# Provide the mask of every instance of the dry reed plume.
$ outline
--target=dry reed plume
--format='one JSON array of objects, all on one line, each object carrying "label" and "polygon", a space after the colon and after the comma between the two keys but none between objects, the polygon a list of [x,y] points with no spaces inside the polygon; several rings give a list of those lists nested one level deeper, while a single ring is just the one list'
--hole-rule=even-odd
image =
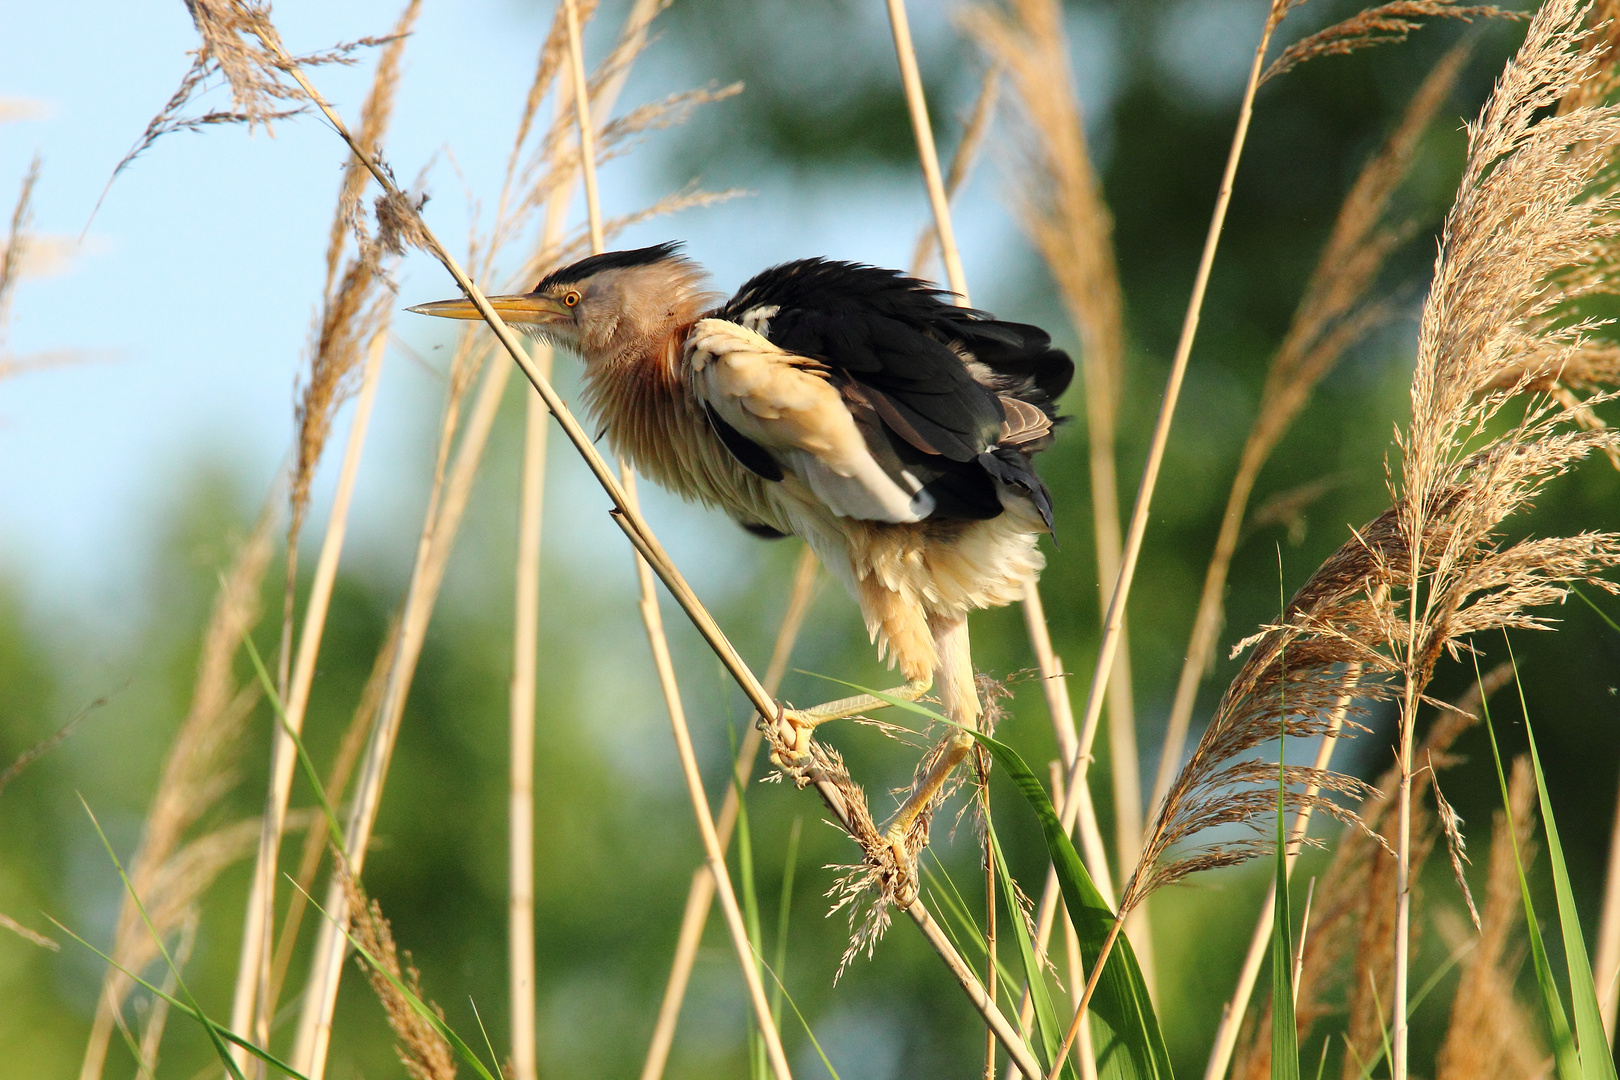
[{"label": "dry reed plume", "polygon": [[[1598,532],[1509,543],[1500,534],[1506,518],[1527,506],[1547,482],[1591,453],[1615,447],[1615,432],[1580,426],[1571,407],[1547,395],[1522,393],[1529,379],[1505,389],[1495,385],[1503,369],[1575,355],[1602,323],[1580,314],[1581,301],[1606,290],[1615,262],[1620,205],[1611,166],[1620,135],[1620,114],[1613,106],[1591,105],[1545,113],[1599,73],[1597,55],[1582,46],[1593,34],[1582,26],[1589,8],[1569,0],[1549,0],[1533,18],[1523,45],[1506,69],[1477,120],[1468,126],[1469,154],[1456,202],[1446,221],[1435,277],[1420,323],[1411,426],[1396,442],[1403,456],[1399,484],[1392,478],[1394,543],[1369,546],[1374,572],[1388,583],[1397,606],[1367,612],[1386,653],[1399,665],[1402,857],[1398,867],[1394,1074],[1406,1078],[1405,972],[1409,955],[1406,857],[1416,709],[1438,661],[1474,634],[1511,627],[1541,629],[1550,625],[1528,609],[1564,600],[1569,582],[1584,581],[1617,592],[1600,574],[1620,562],[1620,535]],[[1582,402],[1589,408],[1607,398],[1596,392]],[[1503,415],[1517,401],[1519,416]]]},{"label": "dry reed plume", "polygon": [[[12,298],[29,242],[29,228],[32,218],[32,193],[39,175],[41,160],[36,154],[23,178],[10,220],[5,246],[0,252],[0,343],[4,342],[4,330],[9,318]],[[5,368],[0,365],[0,376],[5,374]]]},{"label": "dry reed plume", "polygon": [[412,962],[409,951],[404,952],[403,968],[389,921],[383,916],[379,902],[369,898],[340,861],[336,872],[353,914],[351,931],[356,941],[383,970],[375,969],[366,957],[356,955],[355,962],[366,975],[386,1014],[389,1025],[396,1037],[395,1052],[412,1080],[454,1080],[457,1074],[453,1050],[440,1032],[419,1013],[394,980],[405,986],[417,999],[425,1002],[443,1021],[443,1009],[423,997],[420,986],[420,973]]},{"label": "dry reed plume", "polygon": [[1620,118],[1611,106],[1587,106],[1559,115],[1543,111],[1573,91],[1595,70],[1592,56],[1582,51],[1584,7],[1569,0],[1552,0],[1540,10],[1477,121],[1468,126],[1469,155],[1457,201],[1447,218],[1434,281],[1421,319],[1411,425],[1395,439],[1404,460],[1389,482],[1393,505],[1330,558],[1294,596],[1281,621],[1242,643],[1257,647],[1229,690],[1214,721],[1168,795],[1125,903],[1190,869],[1240,858],[1243,847],[1218,849],[1162,863],[1173,836],[1188,837],[1208,822],[1233,820],[1242,805],[1214,799],[1213,777],[1226,784],[1245,779],[1245,764],[1222,765],[1267,730],[1303,723],[1332,696],[1396,700],[1399,708],[1400,779],[1397,800],[1393,973],[1394,1073],[1406,1076],[1406,974],[1409,968],[1411,871],[1417,852],[1413,799],[1415,717],[1439,659],[1469,647],[1467,638],[1491,630],[1550,626],[1530,609],[1563,600],[1569,582],[1586,581],[1614,590],[1599,574],[1620,562],[1620,537],[1605,533],[1507,542],[1501,527],[1555,477],[1595,450],[1615,445],[1613,432],[1579,429],[1568,407],[1526,391],[1528,379],[1504,389],[1494,385],[1502,368],[1530,357],[1558,357],[1579,351],[1599,324],[1570,311],[1581,298],[1601,290],[1612,263],[1618,201],[1604,174],[1620,135]]},{"label": "dry reed plume", "polygon": [[[288,64],[306,67],[353,62],[351,54],[359,48],[380,44],[386,39],[370,38],[339,44],[327,50],[287,59],[273,22],[271,4],[254,0],[185,0],[202,43],[191,54],[194,60],[172,96],[115,168],[113,178],[164,135],[222,125],[240,124],[272,131],[274,122],[300,114],[308,108],[303,92],[288,76]],[[194,99],[220,81],[228,85],[232,108],[187,113]]]},{"label": "dry reed plume", "polygon": [[[1394,865],[1387,855],[1395,835],[1394,806],[1400,784],[1399,770],[1391,767],[1376,781],[1376,792],[1360,809],[1366,828],[1346,828],[1337,839],[1333,859],[1315,889],[1311,932],[1303,946],[1301,971],[1297,980],[1296,1023],[1302,1040],[1320,1019],[1347,1010],[1350,1020],[1344,1066],[1359,1071],[1361,1063],[1380,1052],[1383,1026],[1377,1002],[1387,1002],[1393,977]],[[1449,750],[1459,737],[1478,723],[1482,705],[1513,677],[1510,663],[1494,666],[1454,703],[1443,706],[1430,723],[1421,750],[1422,759],[1444,769],[1453,760]],[[1263,1002],[1234,1060],[1232,1076],[1241,1080],[1263,1080],[1270,1075],[1271,1002]],[[1433,844],[1432,818],[1418,822],[1415,867]],[[1424,770],[1416,782],[1427,784],[1433,771]]]},{"label": "dry reed plume", "polygon": [[1387,314],[1387,306],[1372,295],[1384,263],[1410,229],[1388,221],[1388,205],[1411,167],[1422,136],[1449,95],[1466,52],[1458,48],[1447,55],[1425,79],[1380,150],[1366,161],[1346,196],[1284,338],[1273,357],[1262,391],[1259,409],[1241,451],[1206,574],[1171,709],[1150,805],[1157,807],[1167,792],[1179,766],[1200,683],[1211,666],[1223,621],[1223,599],[1233,556],[1245,531],[1245,515],[1261,470],[1320,382],[1356,340]]},{"label": "dry reed plume", "polygon": [[[1459,5],[1453,0],[1394,0],[1367,8],[1348,18],[1299,40],[1285,49],[1264,72],[1261,82],[1286,73],[1299,64],[1318,57],[1348,54],[1367,47],[1404,42],[1410,33],[1422,27],[1424,18],[1450,18],[1470,21],[1475,18],[1523,18],[1520,14],[1488,5]],[[1273,11],[1279,20],[1289,12],[1303,5],[1308,0],[1273,0]]]}]

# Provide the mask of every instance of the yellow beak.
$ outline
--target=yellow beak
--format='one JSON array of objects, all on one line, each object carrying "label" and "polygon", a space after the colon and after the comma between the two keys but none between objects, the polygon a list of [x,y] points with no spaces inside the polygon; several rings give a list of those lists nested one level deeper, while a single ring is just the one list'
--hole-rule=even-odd
[{"label": "yellow beak", "polygon": [[[508,323],[538,325],[563,322],[571,318],[572,310],[557,300],[543,295],[531,294],[488,296],[489,305]],[[476,306],[468,299],[460,298],[428,303],[407,308],[412,313],[462,320],[481,320],[482,316]]]}]

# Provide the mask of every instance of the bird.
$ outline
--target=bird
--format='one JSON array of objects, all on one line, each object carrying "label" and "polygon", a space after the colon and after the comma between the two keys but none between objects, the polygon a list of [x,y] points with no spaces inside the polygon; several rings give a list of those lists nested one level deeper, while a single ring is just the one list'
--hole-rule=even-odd
[{"label": "bird", "polygon": [[[755,274],[729,300],[711,290],[709,275],[674,243],[593,255],[551,271],[528,293],[487,298],[506,322],[583,359],[582,396],[613,450],[649,479],[684,498],[723,511],[749,531],[765,537],[799,535],[856,599],[873,644],[906,681],[885,695],[913,702],[933,691],[952,725],[884,832],[903,864],[905,837],[970,751],[981,714],[968,633],[967,613],[1019,600],[1045,567],[1038,537],[1053,532],[1052,496],[1032,465],[1033,456],[1050,445],[1060,420],[1056,402],[1073,378],[1074,362],[1041,329],[957,305],[948,291],[894,270],[818,257],[786,262]],[[817,725],[881,708],[888,702],[864,693],[802,710],[782,706],[779,768],[803,767]],[[482,318],[468,298],[412,306],[411,312],[454,319]]]}]

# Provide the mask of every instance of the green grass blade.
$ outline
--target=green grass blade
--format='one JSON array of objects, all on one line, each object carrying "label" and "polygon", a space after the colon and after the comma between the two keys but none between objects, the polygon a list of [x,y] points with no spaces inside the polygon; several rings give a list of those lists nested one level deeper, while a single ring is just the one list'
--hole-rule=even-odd
[{"label": "green grass blade", "polygon": [[[308,892],[300,889],[311,906],[340,929],[355,950],[373,970],[380,974],[440,1036],[446,1040],[483,1080],[501,1080],[498,1076],[492,1074],[467,1043],[408,986],[384,966],[381,961],[367,950],[351,931],[341,926]],[[289,881],[297,888],[298,884],[289,877]]]},{"label": "green grass blade", "polygon": [[469,1002],[492,1060],[495,1064],[497,1077],[504,1080],[504,1076],[499,1064],[500,1059],[493,1046],[479,1011],[473,998],[469,995]]},{"label": "green grass blade", "polygon": [[[118,970],[134,982],[165,1001],[173,1008],[206,1026],[212,1026],[224,1040],[235,1045],[294,1080],[310,1080],[306,1076],[278,1058],[230,1031],[184,1001],[180,1000],[131,971],[49,914],[41,913],[62,932]],[[136,1057],[140,1056],[136,1047]]]},{"label": "green grass blade", "polygon": [[776,991],[784,998],[796,1017],[832,1080],[842,1080],[828,1058],[810,1026],[792,997],[786,990],[785,986],[775,970],[768,965],[764,965],[765,972],[770,975],[774,982]]},{"label": "green grass blade", "polygon": [[[986,828],[994,856],[996,875],[1015,935],[1034,1009],[1037,1031],[1043,1051],[1041,1060],[1049,1071],[1062,1038],[1063,1029],[1052,1002],[1043,966],[1039,963],[1006,862],[998,837],[991,822],[986,818]],[[1073,1077],[1072,1064],[1065,1058],[1063,1076]]]},{"label": "green grass blade", "polygon": [[[787,845],[776,927],[776,949],[773,966],[776,972],[786,974],[788,932],[797,854],[801,836],[803,817],[798,815],[794,820]],[[780,975],[772,994],[771,1009],[774,1023],[780,1028],[782,998],[783,990]]]},{"label": "green grass blade", "polygon": [[1300,1080],[1298,1035],[1294,1007],[1293,966],[1293,944],[1286,850],[1283,753],[1279,744],[1279,784],[1277,798],[1274,915],[1271,948],[1272,988],[1273,1004],[1271,1070],[1272,1080]]},{"label": "green grass blade", "polygon": [[[1515,834],[1510,825],[1509,831],[1526,919],[1527,932],[1538,986],[1553,1047],[1556,1072],[1559,1080],[1582,1080],[1581,1065],[1563,1006],[1547,957],[1544,941],[1536,915]],[[1489,740],[1505,812],[1510,814],[1507,782],[1495,736],[1487,697],[1481,700],[1482,716]],[[1476,679],[1480,678],[1476,659]]]},{"label": "green grass blade", "polygon": [[327,799],[323,784],[299,734],[292,728],[270,675],[250,634],[243,634],[243,642],[256,670],[262,688],[277,718],[282,730],[294,744],[302,769],[326,820],[331,841],[336,849],[347,858],[344,834],[334,810]]},{"label": "green grass blade", "polygon": [[165,962],[174,976],[178,987],[203,1025],[213,1046],[230,1074],[238,1080],[243,1080],[242,1074],[221,1037],[217,1024],[205,1016],[200,1004],[190,991],[147,911],[143,902],[90,807],[81,794],[79,798],[133,902]]},{"label": "green grass blade", "polygon": [[1584,602],[1612,629],[1617,633],[1620,633],[1620,624],[1577,588],[1571,587],[1571,591]]},{"label": "green grass blade", "polygon": [[[1280,656],[1282,674],[1280,696],[1278,781],[1275,824],[1274,908],[1271,958],[1273,1007],[1270,1073],[1273,1080],[1300,1080],[1300,1068],[1297,1023],[1294,1008],[1293,961],[1294,954],[1287,859],[1287,839],[1285,827],[1286,789],[1285,761],[1287,708],[1286,703],[1286,650],[1285,646]],[[1277,550],[1278,565],[1279,611],[1285,612],[1281,546]]]},{"label": "green grass blade", "polygon": [[1369,971],[1370,988],[1375,1004],[1375,1010],[1379,1020],[1380,1035],[1384,1059],[1393,1072],[1393,1055],[1389,1027],[1383,1020],[1384,1015],[1375,976]]},{"label": "green grass blade", "polygon": [[1571,887],[1524,694],[1515,663],[1514,669],[1538,793],[1563,941],[1574,1016],[1577,1047],[1583,1080],[1616,1080],[1616,1071],[1601,1016],[1594,979],[1585,947]]},{"label": "green grass blade", "polygon": [[[1169,1080],[1173,1075],[1168,1052],[1136,958],[1127,937],[1120,935],[1105,965],[1089,1009],[1100,1080]],[[1086,964],[1093,967],[1116,916],[1085,870],[1042,785],[1015,750],[992,738],[973,731],[973,737],[990,752],[1035,812],[1042,825],[1044,836]]]}]

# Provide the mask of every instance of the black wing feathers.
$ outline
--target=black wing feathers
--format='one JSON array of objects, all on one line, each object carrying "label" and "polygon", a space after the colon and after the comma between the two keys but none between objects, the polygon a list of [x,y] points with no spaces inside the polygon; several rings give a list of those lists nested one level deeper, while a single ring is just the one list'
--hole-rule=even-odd
[{"label": "black wing feathers", "polygon": [[[986,313],[951,305],[945,292],[895,271],[813,258],[774,267],[753,278],[713,316],[739,322],[751,315],[762,321],[761,332],[779,348],[825,363],[868,436],[868,446],[888,472],[910,471],[938,501],[933,516],[986,519],[1002,512],[996,483],[1028,495],[1050,528],[1050,497],[1030,465],[1028,456],[1050,440],[1037,440],[1018,447],[997,447],[1006,413],[999,398],[1004,395],[1028,402],[1055,418],[1055,401],[1072,379],[1073,363],[1065,353],[1051,348],[1049,335],[1035,326],[997,321]],[[741,462],[762,475],[767,474],[734,446],[718,424],[715,430]]]}]

